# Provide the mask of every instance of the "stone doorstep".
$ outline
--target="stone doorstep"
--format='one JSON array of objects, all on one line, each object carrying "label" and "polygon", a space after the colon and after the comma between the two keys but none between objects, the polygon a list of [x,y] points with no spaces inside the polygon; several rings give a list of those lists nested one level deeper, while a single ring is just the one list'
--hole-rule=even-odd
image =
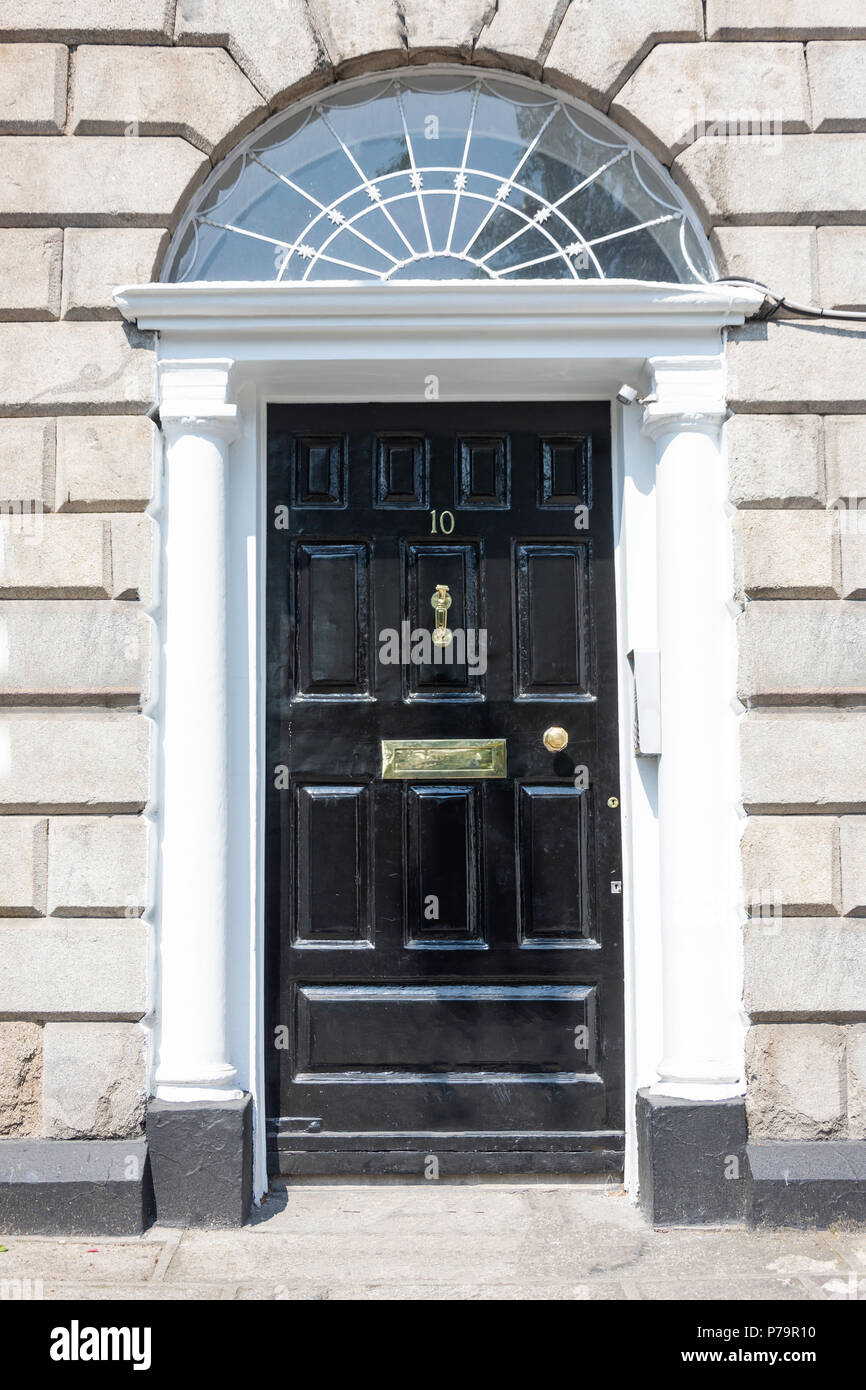
[{"label": "stone doorstep", "polygon": [[146,1141],[142,1140],[101,1140],[1,1139],[0,1144],[0,1232],[19,1235],[139,1235],[152,1218],[152,1191]]},{"label": "stone doorstep", "polygon": [[748,1143],[746,1147],[746,1169],[747,1209],[752,1225],[825,1228],[838,1224],[866,1224],[866,1141],[832,1141]]},{"label": "stone doorstep", "polygon": [[[145,1140],[98,1140],[0,1139],[0,1235],[128,1236],[141,1234],[155,1218],[154,1177],[160,1196],[159,1224],[230,1229],[245,1224],[250,1215],[250,1096],[241,1101],[195,1105],[151,1102],[152,1155]],[[813,1229],[866,1224],[866,1141],[835,1141],[742,1143],[746,1123],[741,1100],[702,1104],[641,1093],[638,1098],[641,1191],[640,1205],[646,1219],[654,1226],[748,1225]],[[741,1182],[722,1175],[721,1158],[744,1154]]]}]

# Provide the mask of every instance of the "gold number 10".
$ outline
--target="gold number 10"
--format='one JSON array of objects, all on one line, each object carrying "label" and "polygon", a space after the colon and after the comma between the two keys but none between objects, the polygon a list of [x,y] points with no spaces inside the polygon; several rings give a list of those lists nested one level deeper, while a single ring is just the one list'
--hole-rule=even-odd
[{"label": "gold number 10", "polygon": [[[449,535],[454,531],[455,523],[454,514],[448,510],[444,510],[439,513],[439,528],[443,534]],[[437,534],[437,514],[435,510],[431,510],[431,534]]]}]

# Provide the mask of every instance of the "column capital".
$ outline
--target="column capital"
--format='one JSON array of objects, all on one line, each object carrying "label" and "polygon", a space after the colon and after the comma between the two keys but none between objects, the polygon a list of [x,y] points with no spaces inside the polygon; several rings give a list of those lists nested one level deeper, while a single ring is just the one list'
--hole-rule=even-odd
[{"label": "column capital", "polygon": [[238,408],[231,402],[233,359],[206,359],[162,360],[158,367],[160,421],[163,431],[170,440],[186,433],[209,437],[229,442],[239,435]]},{"label": "column capital", "polygon": [[723,357],[719,354],[710,356],[656,357],[647,359],[646,366],[651,382],[650,392],[645,400],[642,433],[654,439],[666,433],[692,431],[713,434],[717,432],[730,414],[725,399],[725,374]]}]

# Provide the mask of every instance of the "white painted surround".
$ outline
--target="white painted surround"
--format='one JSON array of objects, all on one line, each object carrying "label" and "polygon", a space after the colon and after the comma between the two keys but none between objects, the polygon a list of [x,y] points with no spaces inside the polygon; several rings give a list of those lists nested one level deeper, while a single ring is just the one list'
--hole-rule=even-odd
[{"label": "white painted surround", "polygon": [[[160,754],[153,799],[158,830],[153,1090],[164,1099],[197,1101],[253,1093],[256,1194],[265,1191],[263,945],[264,672],[265,445],[267,401],[394,401],[507,399],[612,400],[624,381],[649,399],[612,410],[619,668],[625,938],[627,1185],[637,1189],[634,1094],[642,1085],[664,1094],[711,1100],[743,1093],[738,839],[740,827],[731,528],[722,440],[725,405],[724,330],[758,309],[761,295],[739,286],[467,281],[376,285],[156,284],[121,289],[115,297],[126,317],[158,333],[159,411],[166,448],[156,511],[160,526],[159,668],[152,710]],[[630,651],[661,649],[661,759],[635,755]]]}]

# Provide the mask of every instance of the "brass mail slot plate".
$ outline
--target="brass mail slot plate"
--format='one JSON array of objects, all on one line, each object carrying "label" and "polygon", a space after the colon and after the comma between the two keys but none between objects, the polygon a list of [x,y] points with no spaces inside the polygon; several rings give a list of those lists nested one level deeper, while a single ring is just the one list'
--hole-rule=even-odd
[{"label": "brass mail slot plate", "polygon": [[422,740],[410,739],[382,740],[382,778],[386,780],[400,779],[423,780],[453,780],[502,778],[506,776],[506,739],[465,739]]}]

